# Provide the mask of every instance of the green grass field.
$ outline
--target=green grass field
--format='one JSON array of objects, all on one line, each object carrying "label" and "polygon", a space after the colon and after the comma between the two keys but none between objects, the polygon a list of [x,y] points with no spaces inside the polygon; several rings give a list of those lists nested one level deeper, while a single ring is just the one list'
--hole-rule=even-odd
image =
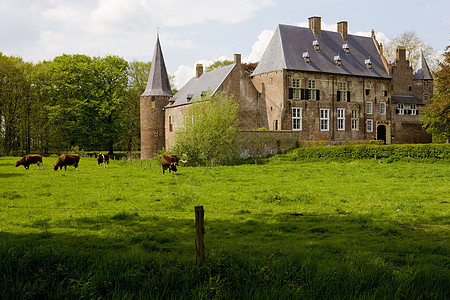
[{"label": "green grass field", "polygon": [[[67,171],[54,171],[51,167],[57,158],[44,158],[44,170],[36,170],[36,166],[14,168],[16,158],[4,157],[0,159],[0,295],[4,298],[114,298],[255,299],[316,298],[411,299],[450,299],[450,163],[446,161],[415,161],[406,159],[390,163],[378,160],[360,160],[341,162],[292,162],[274,159],[263,165],[252,164],[224,167],[180,167],[177,175],[167,173],[163,177],[161,168],[155,163],[135,161],[111,161],[109,169],[99,169],[95,159],[81,158],[78,172],[69,166]],[[206,257],[202,266],[195,265],[195,241],[194,206],[204,205]]]}]

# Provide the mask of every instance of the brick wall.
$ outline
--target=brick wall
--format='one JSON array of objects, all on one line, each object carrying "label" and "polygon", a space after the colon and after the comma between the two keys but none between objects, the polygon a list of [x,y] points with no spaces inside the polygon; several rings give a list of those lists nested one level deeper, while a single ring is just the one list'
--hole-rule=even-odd
[{"label": "brick wall", "polygon": [[165,141],[165,133],[164,114],[163,107],[168,104],[169,97],[161,96],[142,96],[140,99],[140,113],[141,135],[141,159],[151,159],[156,152],[161,149],[164,149]]}]

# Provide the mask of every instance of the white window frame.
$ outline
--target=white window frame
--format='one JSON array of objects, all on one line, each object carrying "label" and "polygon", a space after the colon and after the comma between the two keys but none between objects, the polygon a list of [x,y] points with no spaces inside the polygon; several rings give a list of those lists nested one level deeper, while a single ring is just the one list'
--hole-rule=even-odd
[{"label": "white window frame", "polygon": [[366,122],[366,126],[367,132],[373,132],[373,119],[367,119]]},{"label": "white window frame", "polygon": [[410,105],[411,115],[418,115],[418,110],[416,105],[414,104],[412,104]]},{"label": "white window frame", "polygon": [[302,108],[294,107],[292,109],[292,130],[296,130],[301,131],[302,129]]},{"label": "white window frame", "polygon": [[338,108],[337,111],[337,129],[341,131],[345,131],[345,108]]},{"label": "white window frame", "polygon": [[381,115],[385,115],[386,113],[386,103],[384,102],[380,102],[380,113]]},{"label": "white window frame", "polygon": [[320,109],[320,131],[329,131],[330,125],[329,127],[330,115],[330,109]]},{"label": "white window frame", "polygon": [[373,103],[371,102],[367,102],[366,105],[366,113],[371,115],[372,113],[373,115]]},{"label": "white window frame", "polygon": [[351,120],[352,124],[352,130],[353,130],[357,131],[358,129],[359,118],[359,114],[358,110],[352,110],[352,116]]},{"label": "white window frame", "polygon": [[404,105],[402,103],[398,103],[396,108],[398,109],[398,115],[404,115],[405,113]]}]

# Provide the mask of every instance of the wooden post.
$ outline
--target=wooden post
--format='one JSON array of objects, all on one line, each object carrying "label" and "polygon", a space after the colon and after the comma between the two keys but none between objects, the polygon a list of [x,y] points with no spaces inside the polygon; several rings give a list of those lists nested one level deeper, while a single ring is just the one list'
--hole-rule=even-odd
[{"label": "wooden post", "polygon": [[196,238],[195,240],[196,244],[196,263],[199,264],[202,262],[204,255],[205,251],[204,240],[204,232],[205,234],[204,225],[204,211],[203,206],[195,206],[195,216]]}]

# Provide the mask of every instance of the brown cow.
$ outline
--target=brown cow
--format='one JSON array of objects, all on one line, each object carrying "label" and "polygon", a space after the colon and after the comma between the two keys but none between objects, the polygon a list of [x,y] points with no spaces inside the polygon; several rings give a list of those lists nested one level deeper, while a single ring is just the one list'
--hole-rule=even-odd
[{"label": "brown cow", "polygon": [[172,171],[177,172],[177,166],[180,159],[179,158],[177,155],[173,155],[169,154],[168,155],[164,155],[161,160],[161,164],[163,169],[163,176],[166,169],[169,169],[169,173]]},{"label": "brown cow", "polygon": [[56,162],[53,166],[54,170],[57,171],[59,166],[60,170],[64,165],[64,167],[66,171],[67,165],[74,165],[76,171],[77,169],[78,171],[78,165],[80,158],[81,157],[77,154],[63,154],[59,156]]},{"label": "brown cow", "polygon": [[37,164],[37,168],[38,170],[41,166],[43,170],[42,156],[38,154],[35,154],[31,155],[27,155],[23,156],[20,160],[16,161],[15,167],[22,165],[28,170],[30,164]]},{"label": "brown cow", "polygon": [[99,167],[103,166],[104,167],[106,168],[109,167],[109,154],[103,153],[97,153],[97,159]]}]

